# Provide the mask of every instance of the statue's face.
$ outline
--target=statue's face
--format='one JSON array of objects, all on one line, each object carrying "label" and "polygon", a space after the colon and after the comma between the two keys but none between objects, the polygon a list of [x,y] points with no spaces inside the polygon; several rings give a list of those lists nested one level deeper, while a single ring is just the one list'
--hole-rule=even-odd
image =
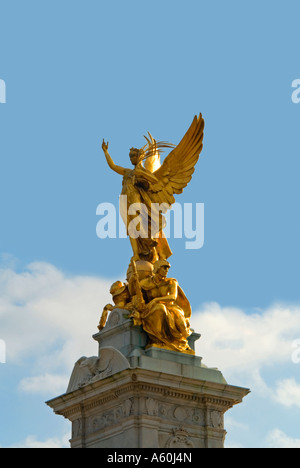
[{"label": "statue's face", "polygon": [[164,279],[167,275],[169,270],[169,266],[165,265],[161,266],[159,270],[158,269],[158,273],[160,274],[160,277],[161,275]]},{"label": "statue's face", "polygon": [[138,152],[139,151],[131,150],[129,154],[130,159],[132,164],[135,165],[138,163]]}]

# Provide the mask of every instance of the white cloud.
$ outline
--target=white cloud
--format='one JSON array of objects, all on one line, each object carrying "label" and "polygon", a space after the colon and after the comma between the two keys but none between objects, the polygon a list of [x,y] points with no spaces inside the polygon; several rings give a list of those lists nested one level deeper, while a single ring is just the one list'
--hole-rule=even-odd
[{"label": "white cloud", "polygon": [[29,359],[32,363],[32,375],[22,381],[20,388],[27,391],[37,392],[39,385],[43,394],[46,387],[46,382],[50,383],[49,389],[49,396],[57,396],[50,394],[52,390],[61,389],[63,380],[70,376],[74,364],[81,355],[90,355],[97,354],[97,343],[92,339],[92,335],[98,331],[97,327],[103,306],[111,300],[109,289],[112,281],[94,277],[74,276],[66,275],[50,264],[44,263],[32,263],[25,271],[19,272],[8,266],[0,268],[0,338],[6,342],[6,365],[15,364],[21,365]]},{"label": "white cloud", "polygon": [[70,433],[66,433],[61,439],[56,437],[46,439],[45,441],[39,441],[36,436],[30,435],[23,441],[17,444],[13,444],[10,448],[28,448],[49,449],[70,448],[69,438],[70,440]]},{"label": "white cloud", "polygon": [[274,398],[276,401],[284,406],[289,407],[295,406],[300,408],[300,384],[296,382],[295,378],[285,379],[277,382],[277,386],[275,391]]},{"label": "white cloud", "polygon": [[203,362],[210,367],[218,367],[224,374],[225,378],[234,380],[241,385],[245,384],[245,378],[261,394],[266,394],[270,392],[262,377],[262,372],[266,367],[270,368],[288,363],[292,365],[291,344],[300,335],[300,306],[288,306],[281,304],[276,304],[264,311],[258,311],[254,313],[249,313],[237,308],[222,307],[215,303],[204,304],[199,312],[194,313],[192,320],[192,327],[203,336],[196,344],[197,348],[197,354],[203,357]]},{"label": "white cloud", "polygon": [[67,387],[69,379],[66,375],[60,375],[50,374],[46,373],[46,374],[34,377],[28,377],[22,379],[19,385],[19,389],[27,393],[36,394],[47,394],[51,393],[54,395],[58,395],[64,393]]},{"label": "white cloud", "polygon": [[229,417],[226,413],[225,420],[226,424],[226,428],[230,430],[233,428],[237,428],[237,429],[245,431],[249,430],[249,426],[248,425],[235,420],[235,419],[230,416]]},{"label": "white cloud", "polygon": [[278,429],[273,429],[275,430],[271,431],[267,437],[267,443],[270,449],[271,448],[282,448],[280,449],[287,448],[293,449],[296,448],[300,448],[300,439],[298,439],[292,438],[288,436],[282,431]]},{"label": "white cloud", "polygon": [[234,443],[227,444],[226,439],[225,441],[224,448],[227,449],[241,449],[245,448],[242,444],[233,442]]}]

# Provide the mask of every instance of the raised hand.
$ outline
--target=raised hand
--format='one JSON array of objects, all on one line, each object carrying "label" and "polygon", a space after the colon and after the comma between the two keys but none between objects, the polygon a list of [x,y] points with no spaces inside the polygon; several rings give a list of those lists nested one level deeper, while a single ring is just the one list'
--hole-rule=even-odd
[{"label": "raised hand", "polygon": [[106,144],[103,138],[102,147],[103,151],[106,152],[108,151],[108,147],[109,143],[107,142]]}]

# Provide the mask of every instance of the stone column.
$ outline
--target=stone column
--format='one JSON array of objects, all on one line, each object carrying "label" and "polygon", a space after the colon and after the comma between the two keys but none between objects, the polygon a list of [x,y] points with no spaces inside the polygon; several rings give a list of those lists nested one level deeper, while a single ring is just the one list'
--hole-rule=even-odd
[{"label": "stone column", "polygon": [[[71,447],[78,448],[223,448],[226,432],[224,428],[224,413],[234,405],[240,403],[249,390],[244,388],[228,385],[220,371],[216,369],[207,368],[200,357],[152,347],[147,348],[147,335],[138,327],[134,327],[131,320],[126,318],[125,311],[116,308],[111,315],[106,327],[93,337],[99,342],[99,356],[79,359],[72,373],[69,386],[66,393],[47,402],[53,410],[71,421],[72,429]],[[193,344],[200,335],[194,334],[189,342]]]}]

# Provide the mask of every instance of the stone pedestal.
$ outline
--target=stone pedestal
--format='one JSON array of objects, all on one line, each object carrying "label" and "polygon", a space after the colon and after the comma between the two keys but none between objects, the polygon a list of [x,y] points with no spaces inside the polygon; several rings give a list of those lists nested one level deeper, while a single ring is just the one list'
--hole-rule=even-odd
[{"label": "stone pedestal", "polygon": [[[240,403],[249,390],[228,385],[220,371],[205,366],[200,357],[152,347],[147,348],[147,337],[140,327],[134,327],[125,310],[115,309],[110,315],[107,326],[93,337],[99,344],[99,356],[90,358],[82,357],[75,365],[66,393],[46,403],[57,413],[72,421],[72,430],[71,447],[77,448],[223,448],[226,432],[224,428],[224,413],[234,405]],[[190,346],[194,348],[194,342],[201,336],[195,333],[190,338]]]}]

